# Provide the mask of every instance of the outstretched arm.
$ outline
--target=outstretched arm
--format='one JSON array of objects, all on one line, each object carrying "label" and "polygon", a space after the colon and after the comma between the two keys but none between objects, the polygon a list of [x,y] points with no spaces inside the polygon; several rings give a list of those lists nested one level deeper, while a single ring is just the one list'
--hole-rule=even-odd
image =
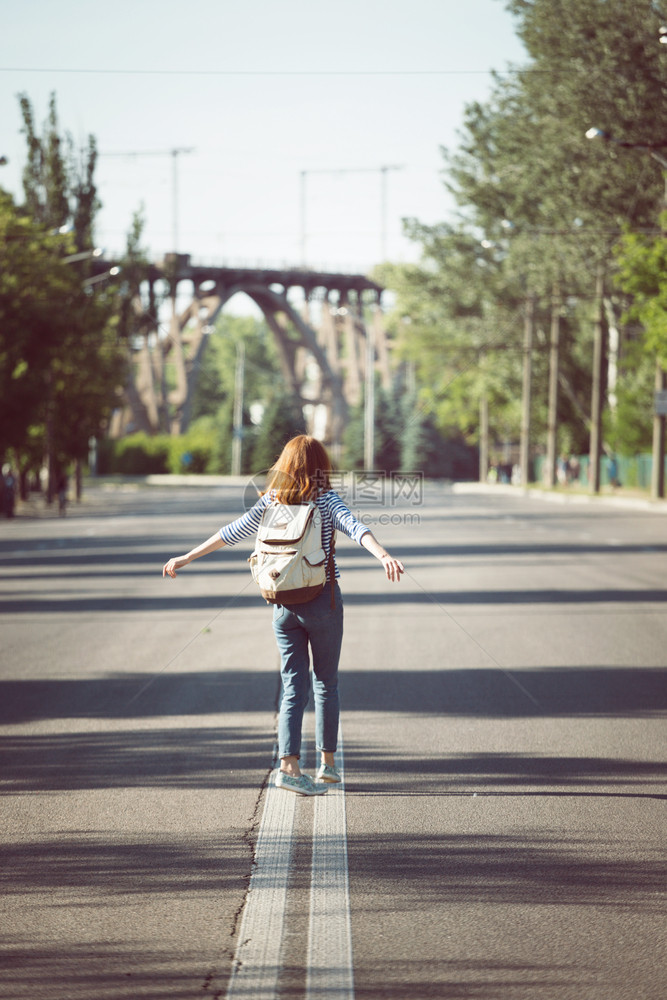
[{"label": "outstretched arm", "polygon": [[360,544],[366,548],[371,554],[381,561],[387,577],[392,582],[399,582],[401,574],[405,573],[403,563],[390,555],[369,530],[360,538]]},{"label": "outstretched arm", "polygon": [[202,557],[225,546],[225,543],[218,532],[207,540],[191,550],[187,554],[177,557],[172,557],[163,567],[163,577],[169,576],[173,578],[177,575],[176,571],[182,568],[195,559]]}]

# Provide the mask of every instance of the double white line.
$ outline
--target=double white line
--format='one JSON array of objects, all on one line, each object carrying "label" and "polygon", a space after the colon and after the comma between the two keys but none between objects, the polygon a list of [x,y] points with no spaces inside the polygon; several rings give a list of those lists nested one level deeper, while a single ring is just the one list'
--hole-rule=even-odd
[{"label": "double white line", "polygon": [[[226,1000],[275,1000],[281,968],[288,881],[292,857],[294,821],[298,796],[275,787],[275,770],[269,781],[256,850],[255,865],[238,934],[238,941]],[[313,840],[305,1000],[354,1000],[354,992],[350,916],[342,738],[340,732],[337,763],[342,779],[340,784],[330,786],[326,794],[317,796],[314,801]]]}]

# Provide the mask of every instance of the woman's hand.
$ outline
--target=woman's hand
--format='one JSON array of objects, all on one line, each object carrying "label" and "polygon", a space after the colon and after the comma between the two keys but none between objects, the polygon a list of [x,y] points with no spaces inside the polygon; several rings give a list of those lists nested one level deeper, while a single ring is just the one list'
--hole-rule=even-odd
[{"label": "woman's hand", "polygon": [[190,562],[190,558],[188,556],[172,557],[163,567],[163,578],[167,576],[173,578],[177,575],[176,571],[181,569]]},{"label": "woman's hand", "polygon": [[381,557],[381,561],[388,579],[392,582],[399,582],[402,574],[405,572],[403,564],[399,560],[394,558],[390,554],[386,554]]},{"label": "woman's hand", "polygon": [[186,554],[179,557],[172,557],[163,567],[163,577],[168,576],[172,578],[176,577],[176,572],[194,560],[213,552],[225,546],[225,543],[218,532],[204,542],[192,549]]},{"label": "woman's hand", "polygon": [[397,559],[391,556],[368,529],[361,538],[360,543],[365,548],[382,563],[388,580],[392,582],[399,582],[401,575],[405,572],[403,564]]}]

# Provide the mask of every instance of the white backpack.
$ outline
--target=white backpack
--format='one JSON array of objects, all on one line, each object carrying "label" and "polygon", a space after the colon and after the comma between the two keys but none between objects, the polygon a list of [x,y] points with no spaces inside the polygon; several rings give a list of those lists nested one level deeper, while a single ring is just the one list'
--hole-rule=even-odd
[{"label": "white backpack", "polygon": [[269,604],[294,604],[305,603],[314,599],[322,592],[326,581],[327,559],[322,543],[322,523],[320,511],[315,503],[311,501],[304,504],[290,505],[273,500],[264,509],[259,527],[254,551],[248,560],[254,580],[259,585],[262,595]]}]

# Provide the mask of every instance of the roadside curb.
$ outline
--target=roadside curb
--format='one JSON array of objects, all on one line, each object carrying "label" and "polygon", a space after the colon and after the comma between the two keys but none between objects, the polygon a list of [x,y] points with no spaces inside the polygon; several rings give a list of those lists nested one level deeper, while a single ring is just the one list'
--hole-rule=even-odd
[{"label": "roadside curb", "polygon": [[251,477],[179,475],[154,475],[141,476],[84,478],[82,498],[77,501],[72,495],[68,499],[66,515],[60,515],[57,500],[48,505],[42,492],[32,492],[26,500],[16,499],[14,518],[6,520],[23,519],[42,519],[65,520],[74,516],[95,512],[107,501],[112,502],[119,494],[135,495],[142,490],[156,487],[189,488],[246,488]]},{"label": "roadside curb", "polygon": [[[144,489],[157,487],[198,489],[207,488],[246,488],[253,477],[152,474],[145,476],[98,478],[84,480],[83,498],[79,501],[71,499],[68,504],[68,515],[81,514],[95,510],[107,499],[121,493],[132,494]],[[492,495],[521,496],[553,504],[605,505],[625,509],[632,509],[662,514],[667,514],[667,500],[653,500],[647,497],[603,494],[568,493],[537,488],[533,486],[525,488],[509,484],[499,484],[472,482],[444,482],[436,480],[448,491],[457,495]],[[15,514],[17,518],[60,519],[57,502],[47,506],[43,494],[33,493],[26,501],[17,500]]]},{"label": "roadside curb", "polygon": [[568,493],[544,490],[533,487],[524,487],[507,484],[457,483],[452,484],[452,492],[456,494],[492,494],[522,496],[558,504],[603,504],[625,509],[633,509],[667,514],[667,500],[653,500],[648,498],[601,494]]}]

